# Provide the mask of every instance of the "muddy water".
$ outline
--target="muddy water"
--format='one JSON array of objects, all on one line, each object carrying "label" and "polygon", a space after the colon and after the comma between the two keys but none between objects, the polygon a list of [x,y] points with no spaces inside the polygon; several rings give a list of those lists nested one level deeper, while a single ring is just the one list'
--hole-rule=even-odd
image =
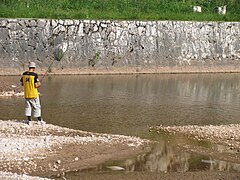
[{"label": "muddy water", "polygon": [[[177,125],[196,124],[200,125],[211,124],[220,124],[239,123],[240,111],[240,74],[165,74],[159,75],[123,75],[77,76],[55,76],[44,79],[43,86],[40,88],[43,117],[47,122],[71,128],[97,132],[101,132],[140,136],[144,137],[148,136],[147,126],[162,124],[165,125]],[[0,119],[24,119],[24,102],[22,98],[0,98]],[[20,77],[0,77],[1,81],[10,80],[17,83]]]},{"label": "muddy water", "polygon": [[[199,125],[239,123],[240,111],[240,74],[163,74],[159,75],[130,75],[68,76],[57,76],[47,77],[40,88],[43,117],[47,123],[94,132],[133,135],[160,141],[159,144],[153,147],[148,147],[145,153],[136,157],[120,162],[110,162],[99,166],[93,171],[112,171],[108,168],[115,165],[124,167],[124,172],[135,171],[146,171],[155,172],[176,171],[219,170],[236,171],[240,172],[240,165],[211,158],[211,157],[176,150],[174,144],[178,143],[179,139],[172,139],[168,135],[164,134],[149,133],[147,127],[160,124],[167,125],[180,125],[195,124]],[[0,98],[0,119],[24,119],[24,99],[15,97],[13,98]],[[0,81],[11,81],[18,84],[19,77],[0,77]],[[70,174],[68,176],[78,178],[79,174]],[[187,139],[180,139],[192,144],[195,144]],[[208,144],[201,145],[202,146],[213,146]],[[216,151],[223,151],[224,147]]]}]

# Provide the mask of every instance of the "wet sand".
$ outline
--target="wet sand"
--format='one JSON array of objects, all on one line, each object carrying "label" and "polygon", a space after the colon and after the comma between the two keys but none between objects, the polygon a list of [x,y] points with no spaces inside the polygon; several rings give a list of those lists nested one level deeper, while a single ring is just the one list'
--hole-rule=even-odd
[{"label": "wet sand", "polygon": [[[101,174],[103,173],[93,174],[90,173],[86,174],[80,174],[79,179],[84,180],[127,180],[177,180],[202,180],[200,179],[209,180],[239,180],[240,178],[240,177],[239,173],[229,173],[219,172],[203,171],[201,172],[191,172],[179,173],[175,172],[167,173],[157,173],[159,174],[149,172],[145,173],[141,172],[137,172],[125,174]],[[73,180],[77,180],[77,179],[73,179]]]}]

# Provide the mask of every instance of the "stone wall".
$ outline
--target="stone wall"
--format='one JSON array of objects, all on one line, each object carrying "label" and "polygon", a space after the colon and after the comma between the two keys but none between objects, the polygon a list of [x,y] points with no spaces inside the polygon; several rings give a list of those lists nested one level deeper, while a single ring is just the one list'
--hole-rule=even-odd
[{"label": "stone wall", "polygon": [[85,73],[110,73],[141,72],[145,73],[178,72],[206,72],[218,71],[231,72],[240,71],[240,22],[203,22],[181,21],[126,21],[116,20],[112,21],[108,20],[62,20],[40,19],[0,19],[0,74],[15,74],[21,72],[26,69],[28,61],[36,61],[40,71],[44,71],[52,61],[53,52],[55,48],[62,44],[67,44],[68,48],[63,58],[60,62],[54,62],[51,71],[53,73],[74,73],[78,74]]}]

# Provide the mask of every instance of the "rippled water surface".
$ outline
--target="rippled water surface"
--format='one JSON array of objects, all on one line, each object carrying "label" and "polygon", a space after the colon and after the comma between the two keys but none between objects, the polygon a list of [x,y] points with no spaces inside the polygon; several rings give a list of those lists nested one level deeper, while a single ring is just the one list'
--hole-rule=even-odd
[{"label": "rippled water surface", "polygon": [[[239,123],[240,111],[240,74],[161,74],[157,75],[100,75],[96,76],[92,75],[76,76],[50,76],[45,79],[40,89],[43,117],[47,122],[71,128],[97,132],[103,132],[119,134],[134,135],[144,137],[148,135],[147,126],[162,124],[165,125],[177,125],[196,124],[200,125],[211,124],[222,124]],[[0,98],[0,119],[24,119],[24,98]],[[6,77],[0,77],[0,81],[12,81],[17,83],[20,77]]]}]

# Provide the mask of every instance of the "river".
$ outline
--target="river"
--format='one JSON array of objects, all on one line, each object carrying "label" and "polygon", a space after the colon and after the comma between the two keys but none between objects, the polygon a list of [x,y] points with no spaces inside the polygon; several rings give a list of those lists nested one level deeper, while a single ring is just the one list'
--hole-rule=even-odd
[{"label": "river", "polygon": [[[71,76],[49,76],[45,79],[40,89],[43,118],[46,122],[75,129],[79,129],[88,131],[140,136],[145,137],[147,126],[151,126],[160,124],[167,125],[187,125],[191,124],[204,125],[214,124],[212,125],[239,123],[240,111],[240,74],[159,74],[155,75],[93,75]],[[24,102],[23,98],[12,98],[10,102],[8,98],[0,98],[0,119],[24,119]],[[17,83],[20,77],[13,76],[9,77],[1,76],[0,81],[9,80]]]},{"label": "river", "polygon": [[[172,157],[172,154],[177,157],[184,157],[184,164],[192,157],[200,160],[193,166],[197,169],[212,169],[212,163],[208,166],[203,166],[204,162],[223,162],[218,160],[213,160],[209,157],[193,155],[185,152],[183,154],[177,151],[173,151],[174,145],[166,144],[167,135],[160,136],[155,134],[149,133],[148,126],[161,125],[190,125],[194,124],[199,125],[214,125],[239,123],[240,111],[240,74],[217,74],[163,74],[147,75],[143,74],[137,75],[93,75],[49,76],[42,81],[42,86],[39,90],[41,94],[42,113],[45,121],[49,123],[70,128],[94,132],[120,134],[137,136],[154,140],[158,139],[162,147],[158,145],[148,152],[151,156],[155,156],[157,152],[162,152],[164,146],[167,150],[166,157]],[[24,99],[21,97],[12,97],[10,98],[0,98],[0,119],[25,119],[24,114]],[[0,81],[11,81],[18,84],[20,77],[14,76],[0,76]],[[157,162],[162,163],[156,156],[152,164]],[[240,166],[237,164],[230,167]],[[229,162],[224,162],[229,166]],[[174,143],[179,141],[175,139]],[[189,141],[185,139],[180,141]],[[143,162],[136,162],[141,164]],[[239,167],[237,171],[240,171]]]}]

